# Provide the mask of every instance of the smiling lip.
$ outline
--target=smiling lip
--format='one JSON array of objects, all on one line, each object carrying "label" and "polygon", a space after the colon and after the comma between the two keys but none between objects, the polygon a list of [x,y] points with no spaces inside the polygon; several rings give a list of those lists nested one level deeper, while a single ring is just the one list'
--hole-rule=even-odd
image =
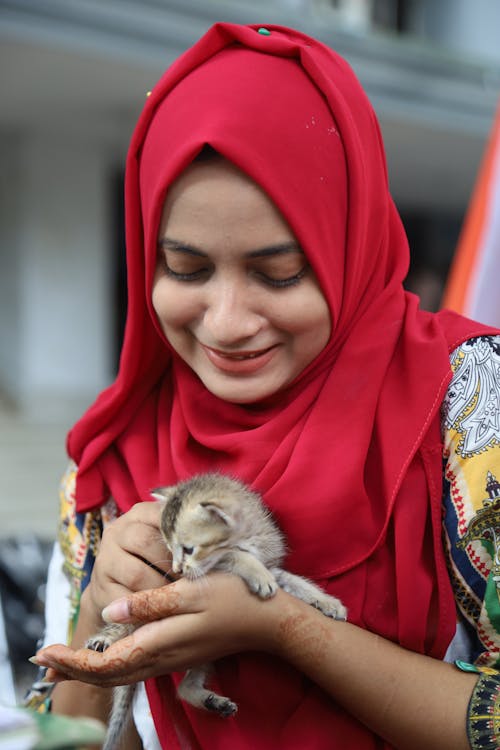
[{"label": "smiling lip", "polygon": [[274,345],[266,349],[251,351],[226,352],[203,345],[201,345],[211,363],[218,369],[227,373],[234,374],[250,374],[255,372],[262,368],[271,360],[275,353],[277,347]]}]

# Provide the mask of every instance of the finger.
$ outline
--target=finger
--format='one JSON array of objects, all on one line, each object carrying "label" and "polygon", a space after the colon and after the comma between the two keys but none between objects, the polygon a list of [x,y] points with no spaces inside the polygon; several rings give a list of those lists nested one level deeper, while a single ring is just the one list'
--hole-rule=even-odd
[{"label": "finger", "polygon": [[[107,561],[116,561],[118,553],[126,553],[133,556],[151,566],[162,573],[170,571],[171,565],[171,556],[164,542],[159,529],[159,516],[157,504],[151,503],[142,503],[132,509],[105,528],[100,552],[98,556]],[[151,523],[157,518],[157,524]]]},{"label": "finger", "polygon": [[132,623],[137,624],[150,622],[188,611],[194,611],[192,604],[183,592],[185,582],[180,581],[166,586],[138,592],[114,601],[102,611],[102,616],[105,622]]},{"label": "finger", "polygon": [[56,677],[54,681],[71,680],[76,680],[105,687],[112,687],[118,685],[131,684],[140,680],[142,675],[155,676],[163,671],[159,666],[159,659],[160,655],[157,649],[146,650],[143,646],[136,644],[133,636],[129,636],[114,644],[104,652],[98,652],[88,649],[74,650],[66,646],[59,644],[47,647],[38,653],[36,658],[39,665],[48,667],[47,676]]},{"label": "finger", "polygon": [[[37,655],[38,663],[42,666],[47,666],[51,674],[63,676],[67,679],[79,680],[105,686],[107,677],[112,676],[118,679],[123,677],[132,669],[134,655],[131,648],[124,648],[122,642],[113,655],[106,652],[101,653],[88,649],[73,650],[68,647],[61,645],[49,646]],[[139,656],[135,654],[135,660]],[[126,660],[130,659],[129,665]]]},{"label": "finger", "polygon": [[206,595],[206,586],[204,591],[195,581],[189,581],[182,579],[168,585],[146,591],[140,591],[112,602],[102,611],[102,617],[105,622],[133,623],[138,624],[159,620],[173,615],[200,612],[203,608],[204,599]]},{"label": "finger", "polygon": [[[171,565],[168,552],[164,544],[159,542],[157,548],[150,536],[144,534],[145,525],[121,526],[113,530],[113,525],[104,531],[103,542],[95,563],[92,578],[92,599],[98,611],[115,599],[125,596],[133,592],[165,585],[168,570]],[[131,531],[135,529],[135,538],[139,540],[139,547],[135,548],[129,537]],[[116,524],[122,519],[117,519]]]},{"label": "finger", "polygon": [[115,569],[108,571],[94,571],[90,584],[84,592],[86,610],[92,613],[94,625],[91,630],[99,630],[102,626],[102,617],[101,613],[104,607],[110,603],[128,596],[133,592],[137,590],[154,588],[165,585],[165,579],[157,573],[152,572],[144,563],[126,555],[122,564],[118,558]]},{"label": "finger", "polygon": [[153,500],[144,502],[137,503],[125,514],[131,519],[151,526],[159,530],[161,513],[162,511],[162,504]]},{"label": "finger", "polygon": [[[131,592],[135,592],[147,589],[151,589],[164,586],[167,580],[166,573],[150,564],[147,560],[131,555],[116,555],[116,561],[109,573],[110,577],[110,583],[113,587],[112,598],[117,598],[122,596],[126,596]],[[124,565],[119,565],[122,559]],[[112,600],[108,596],[108,602]]]}]

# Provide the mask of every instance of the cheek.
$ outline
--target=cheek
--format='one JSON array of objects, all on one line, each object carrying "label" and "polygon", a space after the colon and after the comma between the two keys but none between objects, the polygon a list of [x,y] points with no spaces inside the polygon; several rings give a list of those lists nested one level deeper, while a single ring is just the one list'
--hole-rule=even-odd
[{"label": "cheek", "polygon": [[163,277],[154,283],[152,293],[152,305],[154,310],[163,330],[173,330],[184,327],[195,319],[197,312],[196,304],[189,294],[180,289],[178,284],[171,282]]},{"label": "cheek", "polygon": [[327,306],[321,304],[305,309],[302,318],[303,325],[295,337],[296,349],[302,351],[304,359],[304,364],[307,365],[320,354],[329,342],[332,328],[330,314]]},{"label": "cheek", "polygon": [[313,294],[309,295],[309,299],[304,302],[302,310],[302,319],[304,322],[304,328],[318,328],[331,330],[331,318],[329,308],[326,300],[320,292],[315,291]]},{"label": "cheek", "polygon": [[295,298],[288,300],[287,304],[276,307],[274,319],[277,326],[287,330],[290,335],[303,342],[308,339],[316,340],[320,349],[324,347],[329,339],[332,327],[329,307],[322,293],[315,287],[311,287],[304,293],[297,294]]}]

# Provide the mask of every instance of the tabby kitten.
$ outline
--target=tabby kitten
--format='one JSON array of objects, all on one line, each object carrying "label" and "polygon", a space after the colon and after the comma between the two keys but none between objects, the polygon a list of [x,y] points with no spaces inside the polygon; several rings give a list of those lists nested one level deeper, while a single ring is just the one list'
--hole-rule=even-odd
[{"label": "tabby kitten", "polygon": [[[239,481],[216,472],[195,476],[174,486],[158,488],[150,494],[163,504],[160,526],[161,534],[172,556],[172,571],[192,580],[199,579],[212,570],[226,571],[240,576],[246,583],[250,591],[263,599],[271,598],[279,587],[318,609],[327,616],[337,619],[346,619],[346,609],[338,599],[330,596],[306,579],[283,570],[280,566],[285,554],[284,539],[270,513],[263,505],[259,496]],[[233,715],[237,710],[237,705],[228,698],[217,694],[204,687],[212,665],[207,664],[188,670],[178,688],[178,695],[193,706],[206,709],[225,717]],[[133,685],[115,688],[107,738],[103,750],[114,748],[129,715],[134,689]],[[130,625],[110,624],[86,643],[87,648],[103,651],[117,640],[132,632],[134,627]]]}]

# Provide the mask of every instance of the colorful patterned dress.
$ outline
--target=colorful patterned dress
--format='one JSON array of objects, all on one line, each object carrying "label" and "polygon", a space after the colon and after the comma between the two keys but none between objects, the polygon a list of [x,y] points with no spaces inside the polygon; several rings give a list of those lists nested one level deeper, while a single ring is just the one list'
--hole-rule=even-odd
[{"label": "colorful patterned dress", "polygon": [[460,616],[459,621],[467,634],[469,649],[467,661],[500,669],[500,480],[500,380],[500,337],[486,337],[466,342],[453,353],[451,363],[454,374],[443,405],[444,453],[444,528],[450,575]]}]

